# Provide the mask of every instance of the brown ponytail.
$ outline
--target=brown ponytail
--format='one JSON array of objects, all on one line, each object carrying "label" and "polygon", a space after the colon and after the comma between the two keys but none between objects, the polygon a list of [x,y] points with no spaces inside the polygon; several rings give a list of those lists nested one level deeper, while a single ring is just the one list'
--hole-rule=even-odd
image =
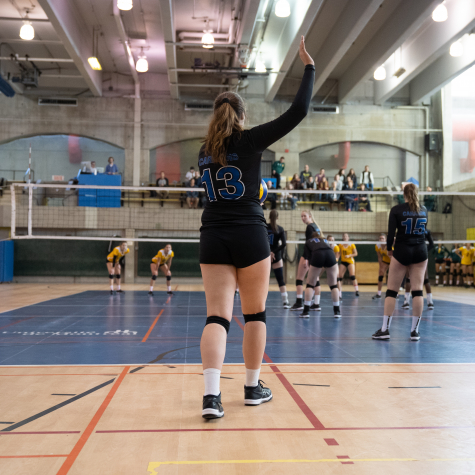
[{"label": "brown ponytail", "polygon": [[271,210],[269,216],[270,221],[270,225],[273,231],[276,233],[278,232],[277,220],[279,215],[278,216],[278,212],[275,210]]},{"label": "brown ponytail", "polygon": [[312,233],[312,238],[325,239],[325,237],[322,231],[319,230]]},{"label": "brown ponytail", "polygon": [[416,212],[420,211],[420,205],[418,197],[417,187],[412,183],[409,183],[405,185],[403,192],[404,197],[406,200],[409,206],[411,211]]},{"label": "brown ponytail", "polygon": [[217,96],[214,103],[214,113],[208,128],[208,132],[204,140],[205,144],[204,150],[206,154],[211,156],[214,162],[224,166],[227,164],[226,159],[226,151],[228,143],[227,139],[235,132],[241,133],[243,129],[239,122],[243,117],[245,110],[243,100],[238,94],[231,92],[224,92]]}]

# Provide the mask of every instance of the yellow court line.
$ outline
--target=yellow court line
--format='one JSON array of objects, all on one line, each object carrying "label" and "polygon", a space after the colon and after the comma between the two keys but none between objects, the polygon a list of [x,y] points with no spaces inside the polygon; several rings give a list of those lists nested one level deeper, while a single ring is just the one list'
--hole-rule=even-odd
[{"label": "yellow court line", "polygon": [[379,458],[357,459],[348,459],[293,459],[271,460],[228,460],[206,461],[176,461],[154,462],[150,462],[147,469],[152,475],[157,474],[156,470],[162,465],[196,465],[219,464],[249,464],[272,463],[319,463],[364,462],[432,462],[471,461],[475,462],[475,458],[451,458],[429,459],[401,458]]}]

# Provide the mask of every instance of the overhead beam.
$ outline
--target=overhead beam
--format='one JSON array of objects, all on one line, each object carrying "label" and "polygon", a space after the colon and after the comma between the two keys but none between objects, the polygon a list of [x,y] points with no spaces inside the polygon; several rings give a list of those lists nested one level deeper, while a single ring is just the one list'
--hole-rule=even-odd
[{"label": "overhead beam", "polygon": [[339,80],[339,103],[345,103],[350,99],[360,84],[372,77],[374,71],[379,65],[383,64],[392,53],[410,36],[417,30],[424,20],[430,16],[433,10],[441,0],[402,0],[387,22],[386,21],[371,39],[369,43],[355,59]]},{"label": "overhead beam", "polygon": [[83,20],[74,2],[66,2],[63,0],[37,0],[50,21],[68,53],[83,77],[94,96],[102,96],[102,75],[101,71],[96,71],[91,68],[87,60],[92,54],[92,26],[88,26]]},{"label": "overhead beam", "polygon": [[179,99],[178,73],[176,70],[177,66],[176,51],[176,46],[171,43],[176,43],[176,33],[174,21],[173,4],[173,0],[159,0],[162,27],[165,43],[165,47],[167,67],[171,97],[175,99]]},{"label": "overhead beam", "polygon": [[41,40],[37,39],[29,40],[24,40],[20,38],[16,38],[10,39],[12,38],[8,39],[0,39],[1,44],[2,43],[13,43],[34,44],[42,44],[51,45],[53,44],[62,45],[62,42],[58,40]]},{"label": "overhead beam", "polygon": [[316,71],[315,78],[316,78],[313,91],[313,96],[317,93],[348,50],[383,2],[385,0],[358,0],[357,2],[350,1],[339,17],[337,23],[332,30],[321,46],[318,53],[314,59]]},{"label": "overhead beam", "polygon": [[256,30],[257,20],[264,18],[264,8],[267,4],[266,0],[246,0],[243,10],[239,28],[236,35],[236,43],[241,45],[250,47],[254,34]]},{"label": "overhead beam", "polygon": [[[307,35],[323,3],[323,0],[298,0],[298,9],[297,2],[294,2],[292,13],[285,23],[277,45],[267,45],[265,37],[263,43],[267,49],[271,52],[272,61],[270,67],[278,74],[272,74],[267,81],[266,90],[265,101],[269,102],[273,101],[286,75],[297,55],[301,35]],[[272,10],[269,21],[281,21]]]},{"label": "overhead beam", "polygon": [[[448,11],[448,20],[440,23],[431,21],[427,28],[417,34],[416,38],[409,38],[401,47],[401,59],[397,53],[392,61],[388,61],[385,65],[387,75],[385,81],[376,81],[375,86],[375,104],[381,104],[389,99],[442,55],[448,51],[451,44],[475,28],[475,1],[447,0],[445,4]],[[394,76],[395,71],[402,66],[407,71],[398,78]]]},{"label": "overhead beam", "polygon": [[410,98],[411,104],[415,105],[420,104],[425,97],[429,97],[435,93],[469,68],[475,65],[475,36],[465,37],[461,40],[464,47],[464,54],[459,57],[451,57],[448,50],[420,74],[410,83]]}]

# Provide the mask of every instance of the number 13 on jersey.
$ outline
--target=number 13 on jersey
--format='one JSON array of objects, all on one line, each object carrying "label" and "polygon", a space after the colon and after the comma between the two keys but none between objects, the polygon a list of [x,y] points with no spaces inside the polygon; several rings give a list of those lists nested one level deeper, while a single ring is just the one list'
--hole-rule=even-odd
[{"label": "number 13 on jersey", "polygon": [[[243,197],[245,190],[245,184],[241,181],[242,175],[241,171],[239,168],[232,166],[226,166],[219,169],[216,174],[216,181],[224,181],[225,187],[223,188],[218,188],[218,192],[221,198],[234,200]],[[209,201],[217,201],[215,190],[211,174],[211,170],[208,168],[203,171],[202,181],[205,186]]]}]

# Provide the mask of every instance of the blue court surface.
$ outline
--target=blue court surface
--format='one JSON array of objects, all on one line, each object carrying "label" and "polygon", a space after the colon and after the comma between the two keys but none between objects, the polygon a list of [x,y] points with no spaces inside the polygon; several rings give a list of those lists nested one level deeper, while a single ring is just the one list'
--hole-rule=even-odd
[{"label": "blue court surface", "polygon": [[[144,291],[129,291],[121,295],[111,295],[104,291],[87,291],[0,314],[0,365],[150,364],[184,364],[201,363],[199,343],[206,316],[205,296],[203,292],[177,292],[170,298],[163,292],[156,292],[152,298]],[[270,292],[267,304],[267,319],[268,337],[266,351],[268,362],[285,363],[475,363],[475,306],[435,300],[435,310],[425,310],[420,327],[421,341],[410,342],[411,313],[401,309],[402,299],[398,299],[396,312],[391,325],[391,341],[373,341],[370,336],[381,326],[384,300],[372,301],[370,293],[362,293],[358,299],[351,293],[344,293],[341,320],[333,317],[329,292],[322,293],[322,312],[312,312],[309,320],[298,318],[299,313],[283,309],[279,292]],[[235,297],[234,319],[228,336],[226,363],[243,363],[241,348],[243,332],[237,320],[243,323],[239,297]],[[290,294],[291,303],[296,295]]]}]

